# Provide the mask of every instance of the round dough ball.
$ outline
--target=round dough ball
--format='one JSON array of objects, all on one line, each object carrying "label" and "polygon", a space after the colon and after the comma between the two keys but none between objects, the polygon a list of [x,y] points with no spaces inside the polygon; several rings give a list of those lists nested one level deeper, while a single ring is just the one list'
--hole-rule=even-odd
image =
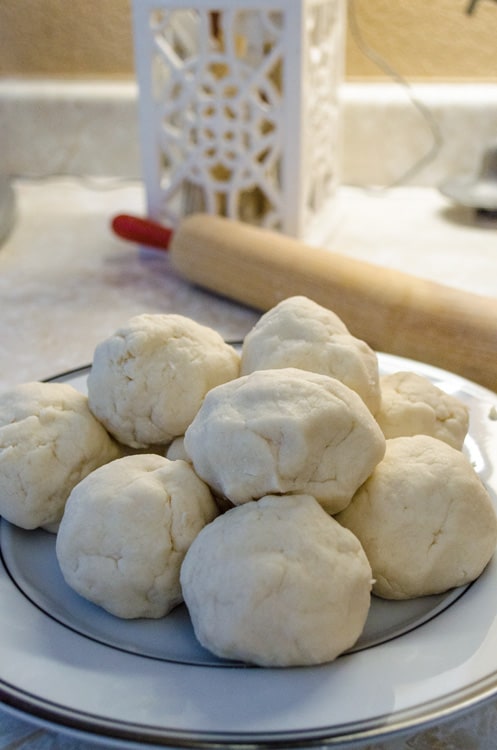
[{"label": "round dough ball", "polygon": [[198,475],[208,483],[216,494],[227,498],[235,505],[258,499],[267,494],[312,494],[329,513],[336,513],[346,507],[355,492],[384,455],[385,439],[373,416],[358,395],[338,380],[319,374],[292,368],[257,371],[215,388],[206,397],[200,409],[185,435],[184,445]]},{"label": "round dough ball", "polygon": [[420,434],[430,435],[443,441],[455,448],[461,450],[469,427],[469,409],[460,399],[443,391],[426,378],[413,372],[397,372],[380,377],[382,400],[381,408],[375,416],[386,438],[390,438]]},{"label": "round dough ball", "polygon": [[180,459],[191,463],[190,458],[187,453],[184,446],[184,436],[179,436],[175,438],[167,448],[165,454],[166,458],[172,460],[176,460]]},{"label": "round dough ball", "polygon": [[335,313],[302,296],[294,296],[284,300],[262,316],[244,339],[241,358],[241,374],[245,375],[256,370],[292,367],[320,373],[336,378],[359,394],[373,414],[378,410],[381,400],[377,355],[365,342],[352,336],[343,322]]},{"label": "round dough ball", "polygon": [[89,410],[87,397],[67,383],[27,382],[0,394],[0,515],[10,522],[25,529],[42,527],[52,531],[60,521],[66,501],[73,487],[85,476],[101,465],[119,457],[121,450]]},{"label": "round dough ball", "polygon": [[348,508],[337,516],[337,520],[354,533],[360,540],[372,567],[375,580],[373,593],[388,599],[405,599],[440,593],[468,583],[479,576],[493,555],[497,541],[497,520],[488,492],[464,454],[432,436],[419,435],[389,439],[384,459],[356,494]]},{"label": "round dough ball", "polygon": [[331,661],[354,644],[362,632],[370,606],[371,568],[358,540],[326,513],[311,496],[295,495],[282,502],[281,497],[269,496],[230,510],[204,529],[190,547],[181,570],[181,584],[196,636],[202,645],[218,656],[267,666],[278,667],[318,664]]},{"label": "round dough ball", "polygon": [[141,454],[122,458],[95,471],[75,487],[69,498],[56,540],[56,554],[63,575],[69,586],[82,596],[120,618],[161,618],[182,601],[179,579],[180,567],[187,549],[201,529],[216,517],[218,511],[208,487],[196,476],[190,465],[182,461],[172,461],[155,454]]},{"label": "round dough ball", "polygon": [[134,448],[140,448],[169,443],[176,437],[182,435],[198,409],[206,393],[214,386],[239,376],[240,355],[234,348],[226,343],[216,331],[180,315],[145,314],[133,317],[127,324],[97,346],[88,380],[88,395],[90,408],[97,417],[120,442]]}]

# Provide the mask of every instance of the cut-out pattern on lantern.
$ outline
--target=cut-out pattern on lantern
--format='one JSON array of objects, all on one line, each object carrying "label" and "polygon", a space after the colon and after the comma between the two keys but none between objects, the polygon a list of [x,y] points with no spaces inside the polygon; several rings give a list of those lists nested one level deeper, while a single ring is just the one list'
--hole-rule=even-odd
[{"label": "cut-out pattern on lantern", "polygon": [[196,211],[216,213],[302,237],[319,214],[329,209],[339,182],[340,152],[340,127],[339,88],[342,76],[344,22],[342,0],[219,1],[214,9],[204,0],[197,0],[193,8],[178,7],[178,1],[134,0],[134,33],[139,95],[142,156],[149,212],[153,218],[175,224],[183,215]]}]

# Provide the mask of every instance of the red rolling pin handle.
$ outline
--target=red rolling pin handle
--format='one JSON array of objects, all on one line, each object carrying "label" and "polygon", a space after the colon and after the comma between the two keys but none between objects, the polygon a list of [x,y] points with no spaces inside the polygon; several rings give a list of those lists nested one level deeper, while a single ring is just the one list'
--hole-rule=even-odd
[{"label": "red rolling pin handle", "polygon": [[168,250],[173,233],[172,229],[149,219],[145,219],[127,214],[119,214],[113,218],[111,226],[116,235],[124,239],[163,250]]}]

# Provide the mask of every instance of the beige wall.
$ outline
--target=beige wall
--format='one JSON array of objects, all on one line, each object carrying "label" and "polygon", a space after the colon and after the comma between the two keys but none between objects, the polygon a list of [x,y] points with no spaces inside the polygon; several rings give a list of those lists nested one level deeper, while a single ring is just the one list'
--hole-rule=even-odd
[{"label": "beige wall", "polygon": [[0,75],[45,76],[82,76],[129,77],[133,71],[132,39],[131,35],[130,4],[127,0],[0,0]]},{"label": "beige wall", "polygon": [[[348,80],[372,80],[385,78],[385,73],[364,54],[361,44],[366,43],[399,74],[413,81],[420,80],[497,81],[497,2],[493,0],[478,0],[475,13],[469,16],[465,12],[470,0],[353,0],[350,10],[356,23],[349,24],[346,59],[346,72]],[[133,74],[133,58],[129,0],[9,0],[0,0],[0,76],[96,77],[130,78]],[[357,24],[360,32],[360,38],[353,32]]]},{"label": "beige wall", "polygon": [[355,26],[359,28],[360,38],[374,49],[399,74],[413,80],[472,80],[497,81],[497,3],[492,0],[479,0],[473,13],[467,15],[469,0],[354,0],[349,9],[350,13],[354,12],[355,25],[350,18],[347,51],[347,76],[352,79],[382,78],[381,71],[362,52],[353,33]]}]

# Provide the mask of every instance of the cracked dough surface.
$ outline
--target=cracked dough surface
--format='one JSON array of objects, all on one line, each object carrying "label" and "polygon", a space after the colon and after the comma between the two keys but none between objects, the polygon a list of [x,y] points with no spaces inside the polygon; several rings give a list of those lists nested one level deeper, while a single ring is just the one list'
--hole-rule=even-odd
[{"label": "cracked dough surface", "polygon": [[312,497],[295,495],[282,501],[281,497],[270,496],[232,509],[204,528],[190,547],[181,570],[181,580],[184,596],[198,641],[218,656],[268,666],[290,666],[322,663],[332,660],[355,643],[363,629],[370,606],[371,568],[357,539],[326,513]]},{"label": "cracked dough surface", "polygon": [[131,318],[128,323],[96,347],[92,367],[88,379],[88,397],[91,410],[113,435],[122,443],[134,448],[141,448],[168,443],[184,433],[209,389],[239,375],[240,356],[232,346],[228,345],[216,331],[181,315],[171,314],[143,314]]},{"label": "cracked dough surface", "polygon": [[375,416],[387,439],[396,437],[420,434],[430,435],[443,441],[457,449],[462,449],[469,426],[469,409],[460,399],[443,391],[426,378],[413,372],[406,371],[385,375],[380,378],[382,397],[381,407]]},{"label": "cracked dough surface", "polygon": [[385,439],[376,421],[360,397],[352,390],[334,378],[294,368],[257,371],[217,387],[208,393],[199,411],[185,434],[184,445],[198,475],[208,483],[215,493],[238,505],[268,494],[308,493],[314,496],[329,513],[336,513],[346,506],[359,486],[369,475],[384,453]]},{"label": "cracked dough surface", "polygon": [[467,458],[462,452],[431,436],[418,435],[388,439],[385,457],[358,491],[349,506],[336,519],[354,533],[361,542],[372,567],[376,581],[373,588],[375,594],[388,599],[405,599],[443,592],[474,580],[481,574],[494,552],[497,541],[497,521],[489,494]]},{"label": "cracked dough surface", "polygon": [[183,600],[179,580],[180,567],[188,547],[202,528],[216,517],[218,511],[209,489],[195,474],[190,465],[183,461],[171,461],[156,454],[141,454],[122,458],[95,471],[77,486],[70,495],[56,540],[57,559],[66,582],[79,594],[121,618],[160,618]]},{"label": "cracked dough surface", "polygon": [[304,296],[293,296],[282,301],[263,315],[244,339],[241,358],[241,374],[245,375],[256,370],[295,367],[335,377],[360,395],[372,413],[376,413],[380,405],[381,398],[377,355],[365,342],[352,336],[343,322],[336,314]]},{"label": "cracked dough surface", "polygon": [[99,466],[120,456],[120,449],[89,410],[87,398],[67,383],[30,382],[22,384],[0,394],[0,515],[12,523],[26,529],[56,526],[62,516],[66,501],[73,487],[85,476]]}]

